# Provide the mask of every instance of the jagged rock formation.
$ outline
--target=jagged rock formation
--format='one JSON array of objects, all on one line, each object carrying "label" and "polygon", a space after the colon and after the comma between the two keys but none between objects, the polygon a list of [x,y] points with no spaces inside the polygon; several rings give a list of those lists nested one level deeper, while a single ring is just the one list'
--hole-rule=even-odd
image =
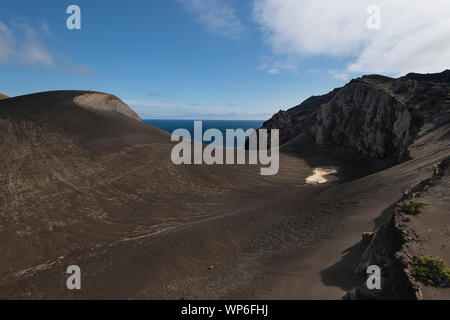
[{"label": "jagged rock formation", "polygon": [[[445,176],[450,164],[450,156],[435,165],[434,170],[431,176],[418,182],[406,189],[402,200],[395,205],[392,217],[375,232],[364,234],[361,244],[366,247],[355,270],[357,274],[365,275],[368,267],[372,265],[379,265],[382,270],[382,290],[370,290],[364,285],[349,291],[347,298],[352,299],[424,299],[422,285],[414,278],[413,273],[418,260],[418,256],[424,255],[424,240],[417,229],[408,225],[411,218],[407,216],[402,208],[404,203],[413,199],[419,199],[422,192],[433,191],[434,186]],[[441,239],[441,248],[445,248],[445,239]],[[439,215],[446,216],[448,212],[439,211]]]},{"label": "jagged rock formation", "polygon": [[375,75],[364,76],[352,81],[343,87],[334,90],[326,95],[309,98],[301,104],[286,111],[280,111],[264,124],[262,128],[271,129],[280,129],[280,144],[286,143],[301,135],[310,135],[318,145],[330,148],[345,150],[364,156],[379,158],[395,158],[401,161],[409,156],[407,148],[421,130],[433,130],[450,122],[450,69],[439,74],[422,75],[418,74],[409,74],[398,79]]}]

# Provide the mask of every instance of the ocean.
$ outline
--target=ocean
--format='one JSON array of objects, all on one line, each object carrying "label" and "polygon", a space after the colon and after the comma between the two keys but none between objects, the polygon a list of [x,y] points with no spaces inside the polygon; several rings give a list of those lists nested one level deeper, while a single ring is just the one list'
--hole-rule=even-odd
[{"label": "ocean", "polygon": [[[202,120],[203,133],[207,130],[212,128],[220,130],[222,133],[224,138],[223,145],[224,148],[225,146],[226,129],[242,129],[245,131],[249,129],[259,129],[263,124],[265,120]],[[148,120],[143,120],[143,122],[168,132],[171,133],[177,129],[187,129],[191,134],[192,138],[194,138],[194,120],[173,120],[151,119],[146,119]],[[245,146],[237,146],[235,141],[235,148],[241,149]]]}]

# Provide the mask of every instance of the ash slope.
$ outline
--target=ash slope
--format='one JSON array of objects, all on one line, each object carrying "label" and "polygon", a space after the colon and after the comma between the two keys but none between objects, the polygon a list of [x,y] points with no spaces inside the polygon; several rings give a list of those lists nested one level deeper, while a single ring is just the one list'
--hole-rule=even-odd
[{"label": "ash slope", "polygon": [[[412,159],[369,176],[368,159],[328,150],[301,134],[284,145],[285,152],[280,155],[280,174],[272,177],[261,177],[256,166],[174,166],[169,156],[173,145],[168,134],[138,121],[115,97],[98,93],[73,91],[43,93],[0,101],[0,180],[0,254],[5,258],[0,261],[0,298],[122,299],[137,298],[169,299],[190,298],[216,299],[225,298],[341,298],[348,288],[339,282],[351,274],[355,266],[321,277],[322,271],[332,267],[351,240],[357,243],[362,232],[368,230],[383,219],[382,211],[397,201],[408,186],[429,175],[434,163],[449,155],[449,124],[431,127],[425,121],[407,149]],[[339,166],[342,172],[359,171],[348,176],[360,178],[338,183],[314,186],[306,185],[305,178],[324,162]],[[73,264],[80,265],[82,272],[82,291],[69,291],[66,287],[66,267]],[[287,265],[297,265],[295,272],[282,274],[283,266],[277,266],[276,271],[268,269],[279,255],[293,255]],[[286,152],[305,140],[314,153],[308,155],[306,160]],[[79,102],[79,97],[96,94],[89,101],[114,101],[110,108],[107,102],[98,107]],[[296,251],[307,247],[314,247],[312,258]],[[339,235],[338,230],[346,230],[344,241]],[[370,159],[371,164],[381,160]],[[293,285],[292,291],[284,289]]]},{"label": "ash slope", "polygon": [[[381,265],[384,282],[381,290],[369,291],[364,285],[349,291],[348,299],[437,299],[448,300],[450,296],[450,283],[442,283],[434,286],[427,283],[421,283],[414,275],[418,261],[418,257],[427,256],[439,257],[445,261],[450,261],[448,246],[450,242],[449,234],[450,214],[448,209],[449,193],[449,174],[450,156],[436,164],[431,176],[416,183],[405,191],[403,201],[396,204],[391,219],[383,225],[373,234],[368,233],[361,245],[365,249],[355,271],[360,274],[364,275],[368,266],[373,265]],[[430,205],[415,216],[406,214],[402,206],[412,200],[417,201],[424,201]]]},{"label": "ash slope", "polygon": [[[180,239],[181,244],[173,240],[173,248],[157,242],[170,237],[178,238],[184,229],[195,230],[199,225],[226,216],[239,214],[248,204],[253,205],[259,201],[285,192],[303,181],[311,169],[301,160],[283,155],[280,175],[270,178],[261,177],[257,166],[174,166],[171,160],[172,143],[168,133],[142,123],[132,110],[116,97],[96,92],[61,91],[35,94],[0,101],[0,256],[0,297],[56,298],[69,296],[64,280],[66,264],[79,264],[88,275],[83,282],[89,289],[82,292],[80,296],[92,298],[99,297],[137,297],[145,284],[154,287],[152,297],[166,297],[165,273],[173,267],[172,281],[186,276],[180,264],[162,263],[167,259],[189,259],[183,254],[169,258],[177,252],[177,247],[188,241],[190,237]],[[118,278],[109,282],[115,289],[105,289],[105,277]],[[193,250],[205,255],[201,246],[195,246],[185,251]],[[108,261],[110,256],[115,262]]]}]

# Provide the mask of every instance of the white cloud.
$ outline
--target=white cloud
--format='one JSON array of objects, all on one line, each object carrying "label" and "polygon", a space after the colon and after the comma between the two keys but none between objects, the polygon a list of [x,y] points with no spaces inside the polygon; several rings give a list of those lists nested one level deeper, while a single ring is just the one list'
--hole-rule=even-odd
[{"label": "white cloud", "polygon": [[[0,20],[0,64],[23,67],[44,67],[56,71],[69,74],[86,75],[94,75],[95,73],[86,65],[78,65],[65,56],[61,55],[56,58],[52,53],[44,44],[40,36],[43,35],[51,35],[51,31],[49,26],[44,20],[38,20],[34,23],[27,19],[21,19],[21,23],[13,22],[9,26]],[[35,24],[36,28],[31,27]]]},{"label": "white cloud", "polygon": [[248,108],[241,106],[237,106],[233,104],[211,105],[207,105],[165,102],[148,100],[131,100],[125,99],[124,102],[134,109],[142,118],[149,119],[173,119],[171,118],[186,119],[244,119],[248,120],[252,119],[256,120],[267,119],[273,114],[270,112],[254,112],[246,111]]},{"label": "white cloud", "polygon": [[[41,42],[36,31],[26,24],[14,24],[14,32],[4,23],[0,21],[0,63],[14,65],[33,67],[39,66],[50,67],[54,67],[54,61],[53,57],[49,51]],[[21,37],[17,37],[18,32]]]},{"label": "white cloud", "polygon": [[232,40],[243,40],[246,34],[246,30],[236,13],[235,9],[231,7],[223,0],[177,0],[180,2],[189,10],[196,14],[199,22],[206,27],[206,29],[210,32]]},{"label": "white cloud", "polygon": [[7,26],[2,22],[0,20],[0,62],[3,63],[8,61],[10,56],[12,55],[13,49],[14,38],[11,32]]},{"label": "white cloud", "polygon": [[[450,67],[450,1],[445,0],[424,1],[420,0],[284,0],[254,0],[254,17],[261,26],[266,40],[275,54],[302,58],[314,55],[322,55],[341,58],[349,58],[352,62],[341,71],[333,71],[334,75],[343,78],[346,73],[380,73],[398,75],[413,71],[418,72],[439,72]],[[370,30],[367,26],[367,8],[372,5],[381,7],[381,30]]]},{"label": "white cloud", "polygon": [[292,73],[298,73],[298,69],[296,64],[289,60],[291,60],[292,59],[276,60],[275,59],[268,57],[264,57],[260,59],[260,64],[258,68],[258,70],[263,70],[267,71],[268,74],[270,74],[274,75],[279,74],[283,71],[288,71]]},{"label": "white cloud", "polygon": [[332,70],[329,71],[330,74],[334,76],[334,78],[338,79],[339,80],[347,80],[349,78],[349,74],[348,74],[344,72],[340,72],[337,70],[332,69]]},{"label": "white cloud", "polygon": [[179,106],[178,104],[163,102],[154,101],[142,100],[125,100],[124,102],[129,105],[131,106],[142,107],[159,107],[170,108],[174,108]]},{"label": "white cloud", "polygon": [[152,110],[150,111],[137,111],[138,115],[143,119],[186,119],[193,120],[191,119],[206,120],[265,120],[270,118],[274,113],[263,113],[241,112],[213,112],[215,111],[200,112],[185,110],[178,111],[175,113],[168,110],[155,110],[157,111]]}]

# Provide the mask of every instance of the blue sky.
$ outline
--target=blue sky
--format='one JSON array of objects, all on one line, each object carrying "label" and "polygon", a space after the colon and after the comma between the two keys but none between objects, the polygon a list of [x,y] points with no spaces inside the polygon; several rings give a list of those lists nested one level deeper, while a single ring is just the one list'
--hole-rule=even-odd
[{"label": "blue sky", "polygon": [[[144,118],[233,119],[266,119],[279,110],[291,107],[312,95],[323,94],[364,73],[379,73],[396,76],[412,71],[423,72],[437,72],[448,68],[450,52],[449,27],[449,1],[437,0],[432,8],[418,0],[376,1],[356,0],[284,0],[161,0],[145,1],[139,0],[117,1],[7,0],[0,3],[0,92],[12,96],[42,91],[72,89],[92,90],[113,93],[129,104]],[[66,26],[67,6],[75,4],[81,8],[81,30],[68,30]],[[371,15],[366,9],[376,3],[381,9],[381,28],[374,30],[369,28],[366,22]]]}]

